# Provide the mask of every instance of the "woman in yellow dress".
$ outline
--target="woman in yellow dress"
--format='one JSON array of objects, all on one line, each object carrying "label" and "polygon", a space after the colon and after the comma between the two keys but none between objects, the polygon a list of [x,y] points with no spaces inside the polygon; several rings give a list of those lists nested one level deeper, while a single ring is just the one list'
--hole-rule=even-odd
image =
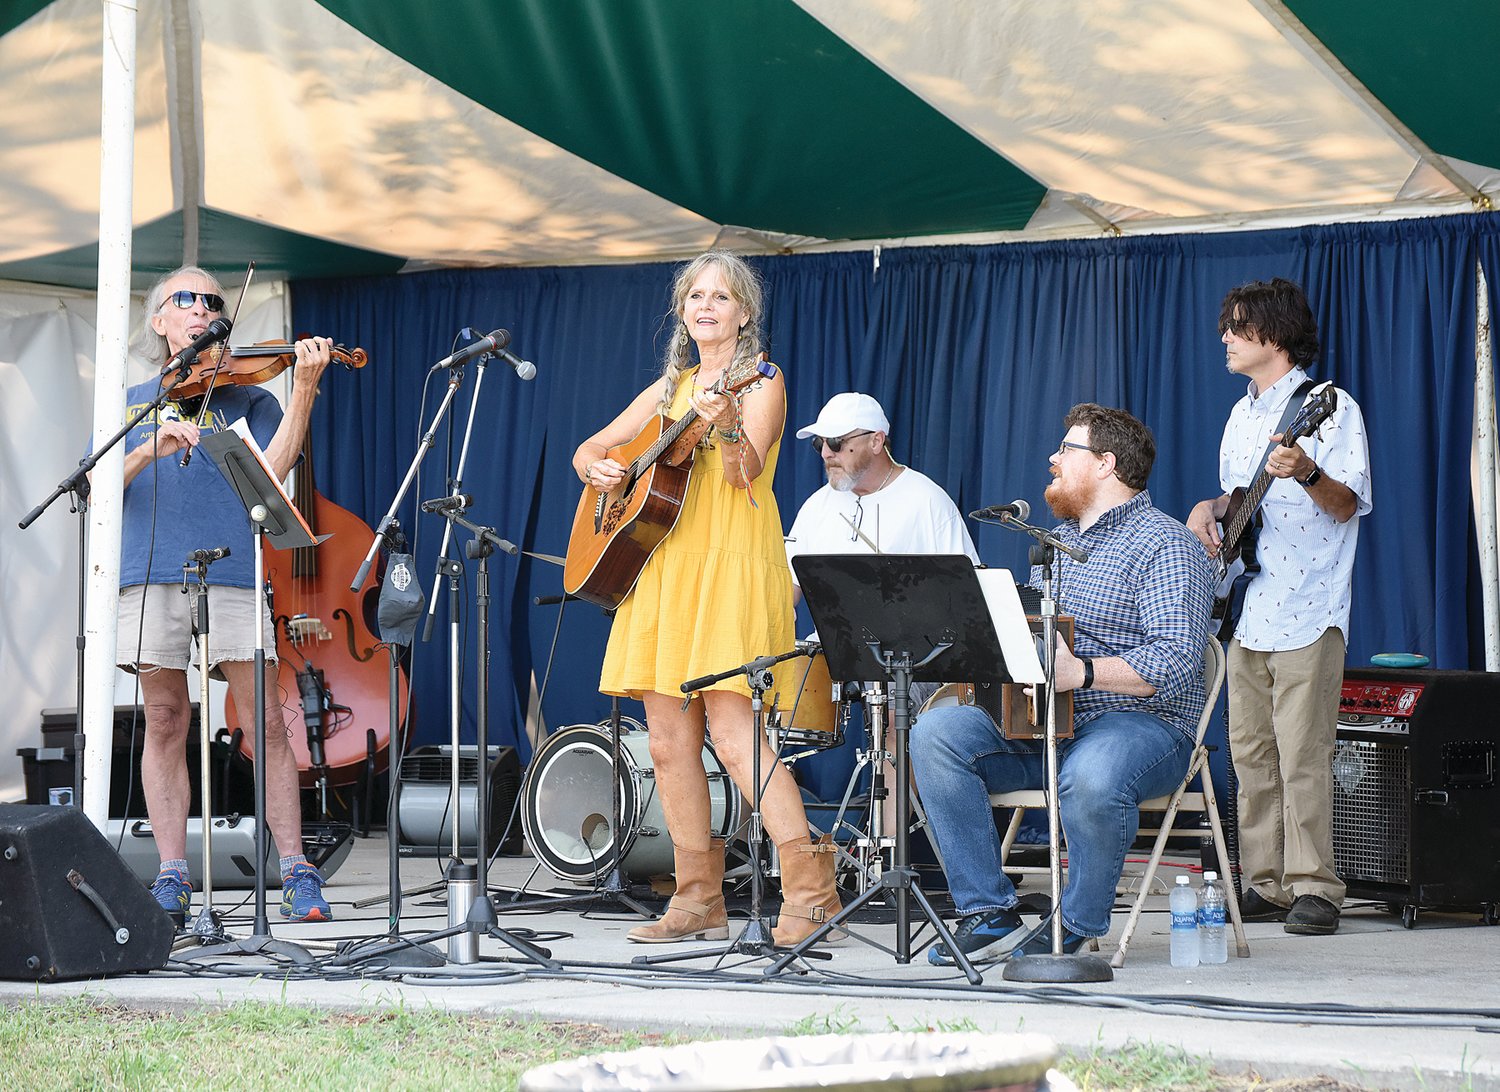
[{"label": "woman in yellow dress", "polygon": [[780,850],[783,903],[772,940],[778,945],[794,945],[839,909],[831,844],[811,842],[799,788],[754,729],[749,687],[741,674],[714,684],[683,708],[680,683],[793,647],[793,610],[779,514],[771,489],[787,407],[781,373],[731,395],[711,390],[727,372],[735,379],[749,372],[761,351],[762,292],[758,277],[744,261],[725,251],[709,251],[682,267],[673,283],[673,331],[660,379],[643,390],[620,415],[578,447],[572,465],[586,486],[607,491],[621,482],[626,468],[606,456],[609,449],[630,441],[657,412],[678,420],[690,407],[713,426],[697,452],[679,520],[646,564],[636,585],[617,611],[603,664],[600,692],[641,699],[645,705],[656,787],[673,847],[678,891],[661,919],[630,931],[630,940],[646,943],[728,938],[728,921],[723,899],[724,845],[711,837],[711,802],[701,754],[708,724],[716,754],[746,799],[754,799],[753,746],[761,747],[763,825]]}]

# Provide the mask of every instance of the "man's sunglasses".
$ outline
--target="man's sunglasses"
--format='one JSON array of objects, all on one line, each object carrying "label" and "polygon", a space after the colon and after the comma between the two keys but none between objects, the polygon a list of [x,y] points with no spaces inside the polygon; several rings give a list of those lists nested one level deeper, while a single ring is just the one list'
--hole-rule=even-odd
[{"label": "man's sunglasses", "polygon": [[188,290],[177,290],[163,300],[158,310],[169,302],[173,304],[180,309],[187,309],[192,308],[195,298],[201,300],[207,310],[215,312],[222,312],[225,302],[222,296],[212,293],[199,293]]},{"label": "man's sunglasses", "polygon": [[812,444],[817,451],[821,452],[826,444],[829,450],[836,454],[842,450],[843,445],[853,438],[873,434],[871,430],[863,430],[861,431],[853,432],[841,437],[826,438],[819,436],[812,437]]}]

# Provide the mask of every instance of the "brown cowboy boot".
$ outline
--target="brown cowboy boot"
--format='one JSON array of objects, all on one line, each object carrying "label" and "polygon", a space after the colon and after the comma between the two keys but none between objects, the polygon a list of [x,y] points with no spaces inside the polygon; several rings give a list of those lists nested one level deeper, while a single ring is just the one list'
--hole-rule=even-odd
[{"label": "brown cowboy boot", "polygon": [[[777,843],[782,873],[782,903],[777,923],[772,932],[773,944],[778,947],[791,947],[810,936],[819,926],[839,912],[842,907],[835,885],[836,848],[826,834],[815,844],[806,836]],[[838,943],[848,935],[835,929],[826,935],[825,943]]]},{"label": "brown cowboy boot", "polygon": [[728,938],[728,921],[723,894],[725,851],[723,839],[711,839],[709,849],[701,851],[689,850],[674,844],[674,856],[677,890],[665,913],[654,922],[632,929],[627,935],[630,941],[641,943],[667,943],[683,940],[720,940]]}]

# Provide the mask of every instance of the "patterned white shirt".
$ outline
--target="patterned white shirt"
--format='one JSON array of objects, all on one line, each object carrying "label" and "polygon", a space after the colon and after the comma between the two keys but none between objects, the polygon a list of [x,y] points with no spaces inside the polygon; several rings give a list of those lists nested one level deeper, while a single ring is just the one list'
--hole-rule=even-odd
[{"label": "patterned white shirt", "polygon": [[[1305,488],[1292,479],[1273,479],[1261,507],[1263,525],[1257,540],[1256,555],[1262,571],[1250,581],[1235,635],[1247,649],[1265,652],[1293,651],[1312,644],[1330,627],[1338,627],[1347,636],[1352,594],[1352,574],[1361,517],[1372,510],[1368,444],[1359,404],[1336,387],[1337,408],[1317,433],[1298,442],[1324,474],[1350,488],[1357,500],[1356,513],[1341,524],[1317,506]],[[1295,368],[1258,397],[1253,383],[1232,410],[1224,431],[1220,455],[1220,483],[1225,492],[1249,485],[1291,396],[1308,377],[1303,369]]]}]

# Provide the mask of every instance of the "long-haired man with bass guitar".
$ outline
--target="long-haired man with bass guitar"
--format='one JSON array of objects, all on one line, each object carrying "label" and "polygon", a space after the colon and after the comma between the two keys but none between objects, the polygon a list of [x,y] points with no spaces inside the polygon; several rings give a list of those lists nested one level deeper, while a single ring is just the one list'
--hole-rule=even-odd
[{"label": "long-haired man with bass guitar", "polygon": [[[762,290],[749,265],[727,252],[711,250],[681,268],[672,290],[672,331],[661,378],[642,391],[620,415],[577,448],[572,465],[586,488],[569,547],[568,590],[606,605],[618,604],[601,675],[600,692],[639,698],[645,704],[655,779],[673,849],[678,890],[662,919],[629,932],[631,941],[653,943],[728,937],[723,891],[725,847],[711,839],[711,798],[701,755],[707,727],[720,760],[746,799],[754,799],[753,747],[761,748],[763,823],[780,851],[783,903],[772,938],[777,945],[795,945],[839,909],[831,844],[812,844],[800,790],[754,729],[749,687],[741,674],[713,684],[684,706],[679,684],[793,647],[791,584],[777,505],[771,490],[787,408],[783,377],[761,354]],[[613,529],[624,542],[613,558],[601,543]],[[647,495],[673,498],[646,512]]]},{"label": "long-haired man with bass guitar", "polygon": [[[1237,799],[1244,884],[1243,915],[1247,920],[1283,920],[1290,934],[1335,933],[1345,889],[1333,866],[1331,766],[1352,596],[1352,575],[1360,517],[1372,510],[1368,448],[1361,410],[1346,393],[1327,384],[1314,387],[1306,372],[1320,351],[1316,325],[1302,288],[1278,277],[1234,287],[1223,300],[1219,325],[1228,370],[1249,380],[1247,394],[1233,407],[1220,444],[1220,484],[1226,493],[1196,504],[1187,522],[1227,577],[1221,592],[1228,652],[1229,739],[1239,787]],[[1246,571],[1234,576],[1229,561],[1243,560]]]}]

